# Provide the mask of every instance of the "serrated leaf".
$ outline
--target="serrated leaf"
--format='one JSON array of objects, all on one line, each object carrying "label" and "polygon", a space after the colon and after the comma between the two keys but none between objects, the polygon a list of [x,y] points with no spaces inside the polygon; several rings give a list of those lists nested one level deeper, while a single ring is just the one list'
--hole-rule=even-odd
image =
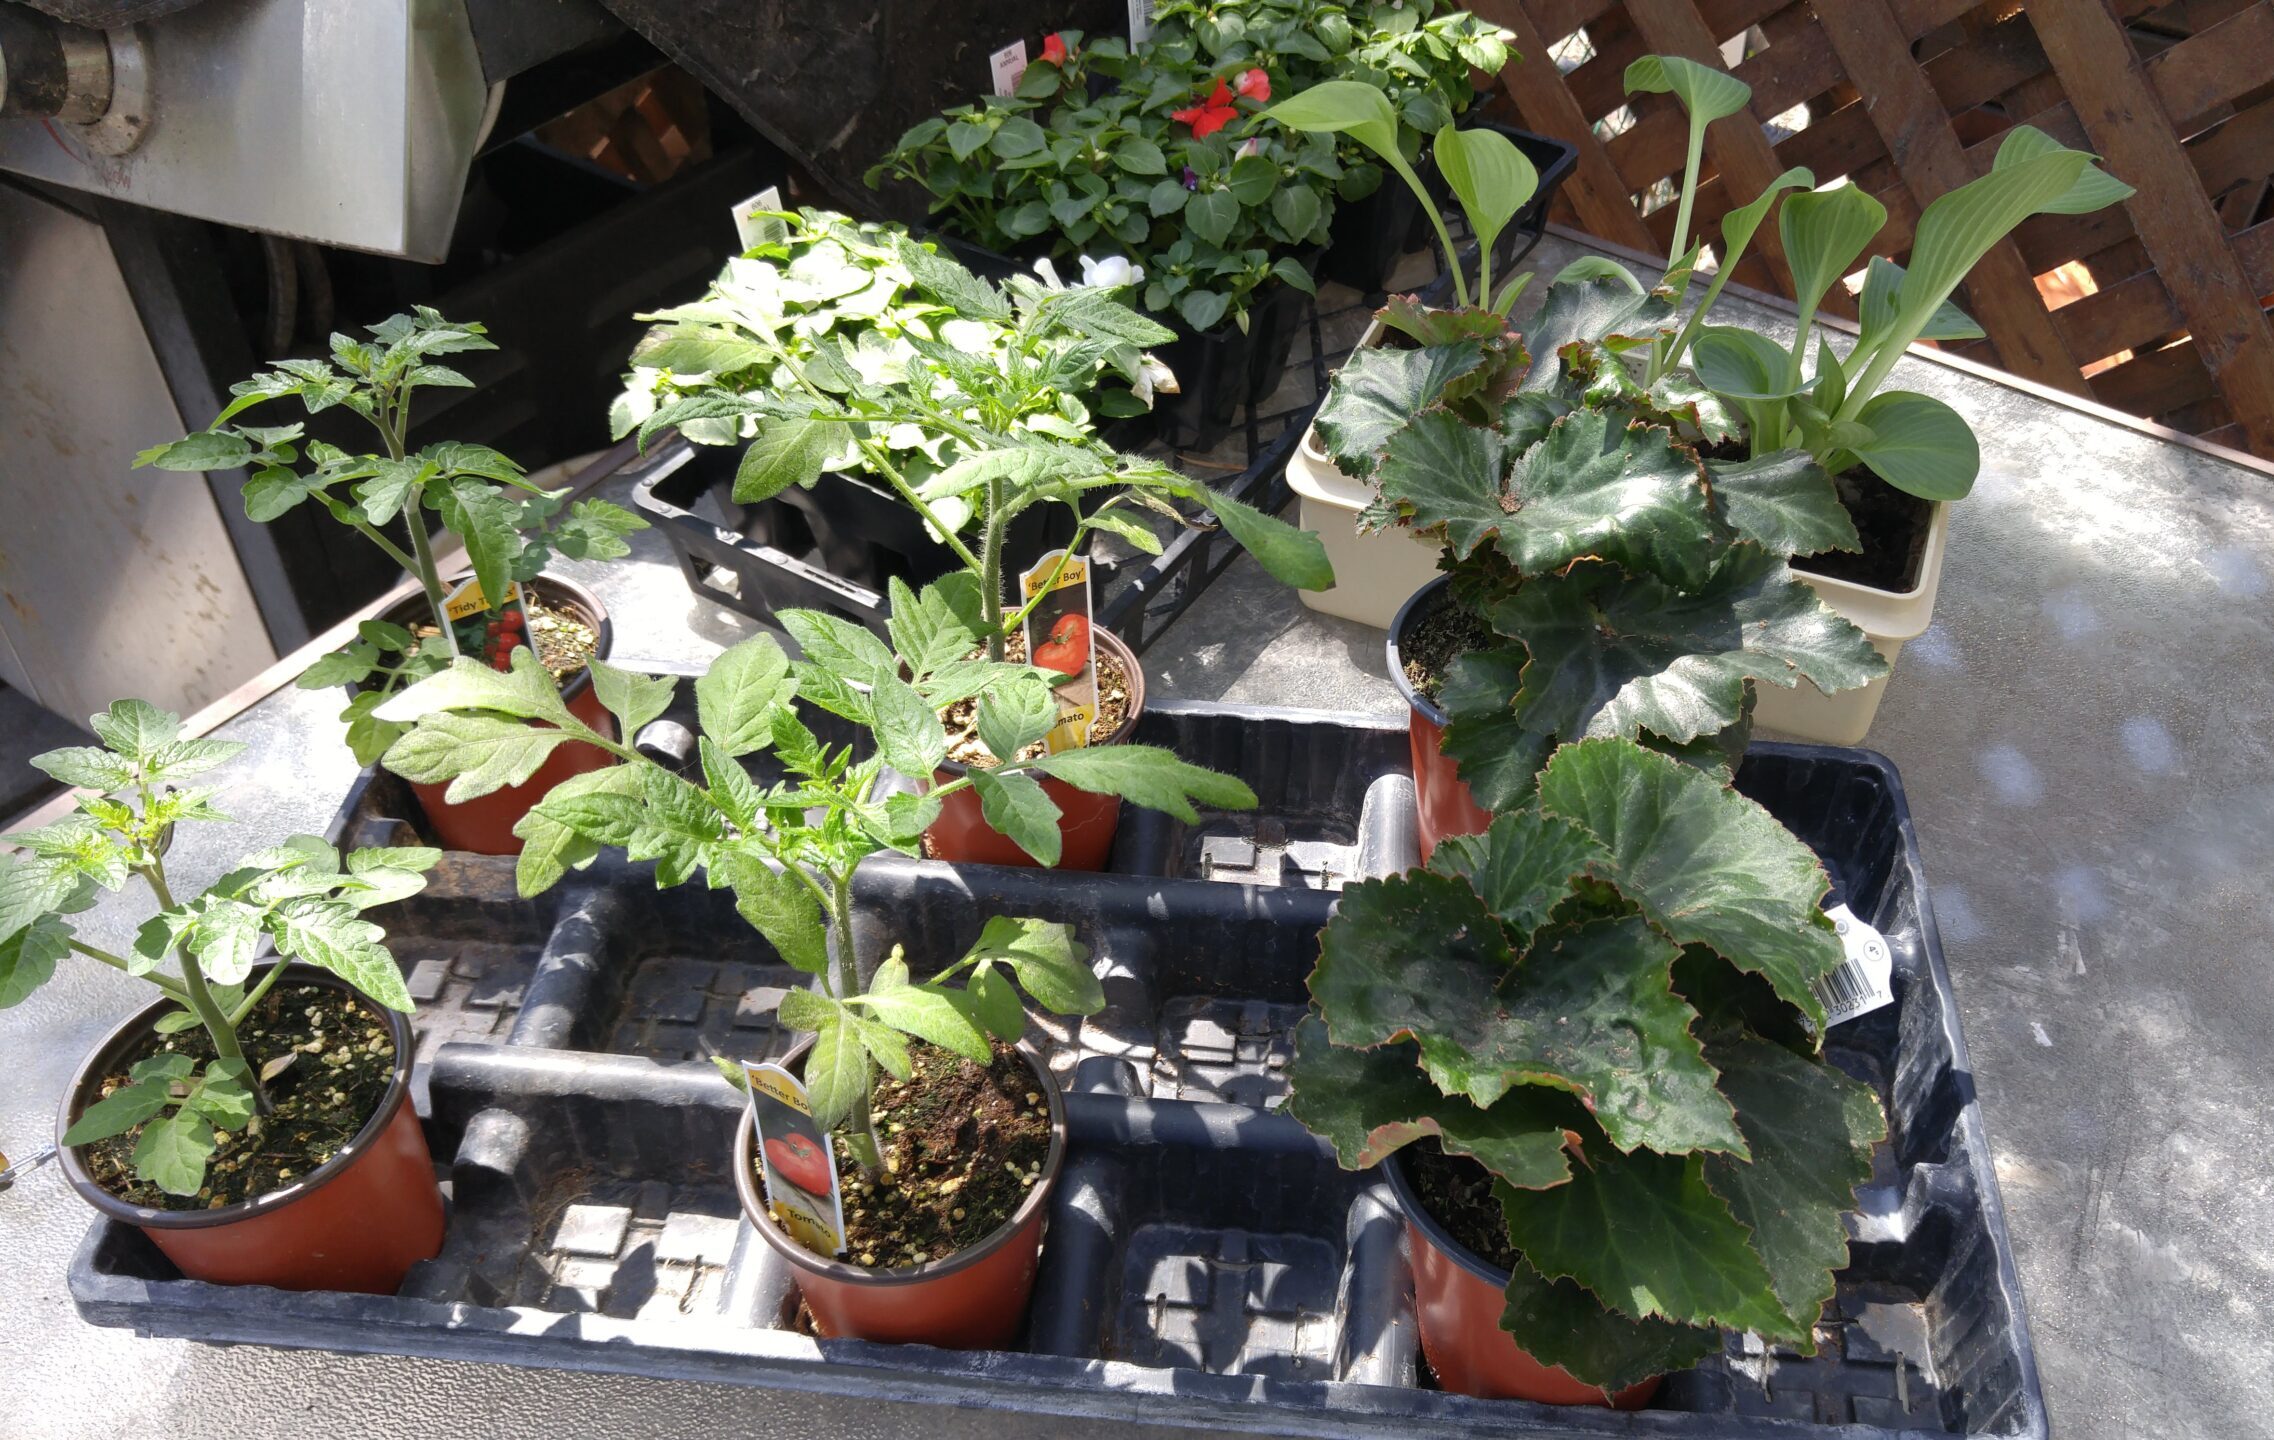
[{"label": "serrated leaf", "polygon": [[1817,859],[1763,808],[1694,768],[1620,740],[1591,740],[1560,749],[1540,778],[1542,808],[1584,826],[1604,847],[1597,871],[1677,943],[1707,945],[1739,968],[1765,977],[1782,997],[1821,1027],[1824,1015],[1811,983],[1844,962],[1844,949],[1818,908],[1830,885]]},{"label": "serrated leaf", "polygon": [[757,432],[738,464],[731,494],[735,503],[748,504],[769,500],[793,486],[812,487],[844,440],[844,424],[807,415],[759,418]]},{"label": "serrated leaf", "polygon": [[1499,920],[1512,945],[1527,946],[1555,908],[1571,893],[1573,880],[1587,873],[1590,862],[1600,859],[1600,845],[1581,826],[1529,807],[1497,815],[1484,834],[1443,837],[1428,861],[1430,871],[1464,879]]},{"label": "serrated leaf", "polygon": [[1122,744],[1071,749],[1033,761],[1027,768],[1055,777],[1083,791],[1117,796],[1142,807],[1163,811],[1189,824],[1199,821],[1194,802],[1223,810],[1250,810],[1257,802],[1253,791],[1238,778],[1189,764],[1164,748],[1142,745]]},{"label": "serrated leaf", "polygon": [[970,998],[975,1017],[991,1034],[1008,1042],[1014,1042],[1023,1034],[1027,1021],[1024,1005],[1015,987],[1006,976],[989,967],[983,967],[975,972],[965,991]]},{"label": "serrated leaf", "polygon": [[87,879],[69,865],[45,858],[22,859],[0,851],[0,940],[10,939],[43,916],[85,907],[72,904],[88,886]]},{"label": "serrated leaf", "polygon": [[208,979],[219,984],[238,984],[247,977],[265,936],[263,908],[224,898],[209,897],[197,907],[194,927],[190,932],[189,947]]},{"label": "serrated leaf", "polygon": [[847,682],[865,685],[877,676],[897,674],[898,664],[888,647],[866,628],[837,616],[810,610],[779,611],[777,618],[799,646],[804,662]]},{"label": "serrated leaf", "polygon": [[966,958],[987,961],[1009,968],[1029,995],[1051,1012],[1062,1015],[1089,1015],[1104,1007],[1103,986],[1089,966],[1087,948],[1074,941],[1071,925],[1028,917],[991,916]]},{"label": "serrated leaf", "polygon": [[384,932],[343,903],[316,897],[299,897],[284,901],[270,912],[267,925],[281,952],[336,974],[383,1007],[407,1013],[414,1007],[398,965],[382,943]]},{"label": "serrated leaf", "polygon": [[1854,1190],[1871,1176],[1873,1146],[1885,1135],[1885,1121],[1872,1090],[1825,1062],[1811,1061],[1757,1035],[1745,1034],[1708,1043],[1707,1056],[1721,1072],[1721,1088],[1733,1103],[1752,1155],[1750,1161],[1718,1155],[1706,1160],[1705,1183],[1728,1203],[1736,1219],[1751,1231],[1753,1247],[1768,1268],[1778,1300],[1795,1328],[1810,1334],[1834,1288],[1833,1273],[1847,1265],[1849,1256],[1843,1213],[1854,1207]]},{"label": "serrated leaf", "polygon": [[746,832],[758,826],[763,797],[748,773],[714,741],[706,736],[700,739],[699,748],[704,778],[713,802],[739,830]]},{"label": "serrated leaf", "polygon": [[20,1003],[50,978],[58,962],[69,953],[72,929],[55,916],[43,916],[0,942],[0,1009],[6,1009]]},{"label": "serrated leaf", "polygon": [[1529,729],[1561,736],[1634,734],[1644,728],[1677,743],[1719,731],[1739,718],[1748,678],[1789,687],[1804,678],[1828,694],[1862,685],[1886,672],[1886,662],[1859,629],[1830,610],[1778,558],[1747,542],[1728,547],[1700,589],[1684,594],[1648,577],[1628,577],[1612,566],[1583,562],[1562,575],[1537,577],[1491,610],[1493,628],[1520,638],[1532,657],[1514,711]]},{"label": "serrated leaf", "polygon": [[912,983],[905,962],[896,955],[880,966],[862,1002],[877,1019],[984,1066],[992,1055],[986,1033],[961,996],[937,986]]},{"label": "serrated leaf", "polygon": [[1324,1024],[1314,1016],[1301,1021],[1295,1032],[1287,1112],[1333,1146],[1345,1169],[1369,1168],[1394,1151],[1423,1137],[1436,1136],[1448,1152],[1471,1156],[1509,1182],[1528,1187],[1561,1184],[1569,1177],[1565,1148],[1568,1126],[1585,1122],[1576,1104],[1534,1086],[1487,1109],[1442,1094],[1421,1071],[1415,1046],[1403,1043],[1363,1051],[1331,1044]]},{"label": "serrated leaf", "polygon": [[90,717],[89,724],[103,744],[114,752],[138,762],[146,762],[156,750],[180,738],[181,724],[179,717],[142,700],[126,699],[112,702],[106,711]]},{"label": "serrated leaf", "polygon": [[1807,555],[1829,550],[1856,551],[1862,547],[1852,519],[1839,500],[1832,478],[1806,450],[1790,449],[1742,462],[1706,462],[1706,470],[1717,509],[1737,534],[1776,556]]},{"label": "serrated leaf", "polygon": [[560,744],[572,738],[561,731],[492,715],[448,713],[428,716],[389,749],[382,761],[389,770],[417,783],[449,782],[444,796],[448,803],[459,804],[529,780]]},{"label": "serrated leaf", "polygon": [[1012,763],[1029,746],[1042,739],[1058,721],[1059,705],[1049,683],[1037,675],[1022,674],[1004,678],[991,686],[980,700],[976,721],[977,732],[991,754],[1005,763]]},{"label": "serrated leaf", "polygon": [[893,647],[919,681],[940,668],[965,657],[977,644],[979,639],[958,614],[947,593],[935,586],[916,592],[896,575],[888,580],[890,611],[888,627]]},{"label": "serrated leaf", "polygon": [[383,660],[375,646],[359,640],[317,659],[298,677],[297,686],[302,689],[321,689],[355,684],[367,678]]},{"label": "serrated leaf", "polygon": [[524,546],[516,520],[519,507],[490,483],[472,478],[457,480],[427,492],[445,526],[464,541],[468,560],[485,595],[502,595],[511,579],[510,569]]},{"label": "serrated leaf", "polygon": [[695,684],[700,729],[734,758],[771,744],[774,709],[786,705],[795,693],[786,654],[772,637],[761,634],[748,638],[719,655]]},{"label": "serrated leaf", "polygon": [[1704,1155],[1621,1154],[1591,1147],[1568,1184],[1543,1191],[1496,1186],[1515,1246],[1547,1279],[1572,1278],[1619,1312],[1637,1318],[1661,1317],[1681,1323],[1755,1330],[1766,1337],[1797,1341],[1807,1337],[1784,1317],[1770,1290],[1769,1274],[1750,1246],[1748,1231],[1703,1181]]},{"label": "serrated leaf", "polygon": [[628,861],[657,861],[656,882],[659,889],[682,884],[707,862],[716,843],[725,837],[724,818],[706,791],[662,767],[641,767],[642,793],[639,821],[623,843]]},{"label": "serrated leaf", "polygon": [[253,1116],[257,1101],[247,1083],[251,1071],[242,1060],[216,1059],[208,1064],[201,1079],[184,1103],[184,1108],[196,1111],[220,1129],[234,1129]]},{"label": "serrated leaf", "polygon": [[714,875],[735,891],[737,912],[771,944],[784,961],[805,972],[818,975],[828,971],[827,933],[819,901],[797,880],[747,851],[728,849],[714,858]]},{"label": "serrated leaf", "polygon": [[617,669],[595,658],[587,663],[599,701],[619,720],[621,734],[627,743],[645,726],[667,711],[676,688],[676,678],[668,676],[643,676]]},{"label": "serrated leaf", "polygon": [[131,787],[136,781],[135,766],[104,749],[91,746],[72,746],[46,752],[31,758],[30,764],[64,785],[93,789],[107,794]]},{"label": "serrated leaf", "polygon": [[550,673],[525,645],[513,650],[510,671],[501,672],[473,657],[458,657],[448,667],[389,698],[373,712],[380,720],[411,724],[440,711],[480,710],[542,721],[566,728],[584,728],[563,703]]},{"label": "serrated leaf", "polygon": [[[514,827],[513,832],[523,843],[516,865],[516,891],[526,899],[552,888],[571,868],[581,868],[598,855],[598,843],[544,812],[541,806],[532,808]],[[631,797],[639,791],[639,773],[631,767],[619,765],[574,775],[552,789],[545,800],[565,803],[585,795],[604,794]]]},{"label": "serrated leaf", "polygon": [[841,1022],[843,1018],[843,1006],[835,998],[803,987],[786,990],[777,1003],[776,1018],[783,1025],[794,1030],[815,1032]]},{"label": "serrated leaf", "polygon": [[186,1109],[146,1122],[133,1152],[132,1163],[137,1176],[176,1196],[194,1196],[202,1186],[207,1162],[217,1145],[212,1127],[204,1118]]},{"label": "serrated leaf", "polygon": [[1321,445],[1344,472],[1357,476],[1371,475],[1390,440],[1439,399],[1448,384],[1477,370],[1485,361],[1484,347],[1474,339],[1416,349],[1375,346],[1355,351],[1337,374],[1315,422]]},{"label": "serrated leaf", "polygon": [[167,1087],[164,1083],[146,1082],[121,1086],[103,1099],[87,1107],[61,1137],[61,1143],[68,1146],[79,1146],[122,1134],[165,1109],[171,1102]]},{"label": "serrated leaf", "polygon": [[983,818],[1043,866],[1055,867],[1061,858],[1063,841],[1060,811],[1036,780],[1019,772],[1000,774],[984,768],[973,768],[969,774],[980,801]]},{"label": "serrated leaf", "polygon": [[1520,1256],[1511,1270],[1501,1325],[1531,1357],[1613,1394],[1655,1376],[1686,1370],[1723,1348],[1719,1328],[1690,1326],[1658,1318],[1638,1319],[1607,1308],[1592,1292],[1568,1279],[1548,1280]]},{"label": "serrated leaf", "polygon": [[851,1026],[834,1020],[816,1030],[814,1041],[806,1056],[803,1078],[815,1123],[825,1131],[836,1127],[850,1115],[861,1096],[867,1093],[869,1076],[869,1053]]},{"label": "serrated leaf", "polygon": [[948,755],[948,735],[933,705],[897,675],[887,672],[873,675],[870,695],[875,741],[884,761],[904,775],[920,780],[928,779]]}]

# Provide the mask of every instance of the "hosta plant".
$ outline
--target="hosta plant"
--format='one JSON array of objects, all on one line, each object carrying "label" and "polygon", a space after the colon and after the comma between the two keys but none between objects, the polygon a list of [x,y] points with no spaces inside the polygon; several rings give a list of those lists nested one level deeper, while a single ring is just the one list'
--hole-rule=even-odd
[{"label": "hosta plant", "polygon": [[[1005,608],[1010,576],[1037,557],[1005,554],[1010,523],[1037,504],[1065,506],[1075,529],[1061,565],[1102,531],[1152,554],[1162,546],[1148,515],[1186,523],[1174,502],[1203,506],[1277,578],[1309,589],[1332,584],[1332,574],[1317,539],[1162,464],[1118,452],[1069,413],[1068,386],[1091,383],[1101,364],[1128,372],[1143,365],[1143,348],[1171,339],[1171,332],[1129,309],[1104,287],[1057,288],[1021,276],[998,288],[923,243],[900,237],[898,260],[915,282],[966,318],[1009,335],[1001,350],[966,351],[944,326],[937,336],[908,331],[898,373],[866,363],[860,343],[824,329],[808,334],[767,314],[759,303],[690,307],[661,316],[669,325],[645,352],[652,363],[699,356],[718,370],[762,372],[771,382],[744,389],[703,389],[658,406],[640,424],[642,442],[666,426],[728,420],[752,437],[736,478],[737,500],[767,499],[794,484],[809,486],[847,451],[918,513],[964,569],[977,618],[976,632],[996,660],[1030,607]],[[932,473],[909,472],[901,445],[954,458]]]},{"label": "hosta plant", "polygon": [[[886,849],[918,854],[918,837],[937,817],[943,795],[976,787],[992,820],[1047,864],[1057,856],[1056,809],[1037,781],[1042,775],[1194,819],[1193,802],[1238,809],[1256,803],[1247,786],[1146,745],[1074,750],[973,772],[920,796],[889,787],[887,767],[903,776],[930,776],[949,748],[938,710],[957,698],[980,697],[976,724],[999,754],[1016,756],[1056,722],[1056,706],[1042,674],[1027,666],[970,658],[978,639],[975,614],[953,585],[915,594],[896,584],[891,649],[864,629],[823,613],[790,612],[781,617],[808,657],[794,664],[770,636],[754,636],[722,654],[693,686],[700,727],[699,772],[686,778],[582,726],[527,664],[503,675],[464,660],[392,700],[387,713],[413,725],[385,762],[413,780],[450,782],[456,800],[526,778],[552,746],[571,738],[602,746],[624,763],[561,783],[522,821],[521,893],[538,894],[609,847],[654,864],[659,887],[694,879],[732,890],[740,913],[788,963],[815,976],[815,986],[783,1001],[782,1022],[816,1035],[804,1074],[819,1122],[845,1126],[858,1156],[873,1167],[877,1148],[866,1105],[876,1067],[906,1079],[910,1034],[983,1063],[990,1035],[1014,1040],[1025,1022],[1011,982],[1056,1012],[1091,1013],[1103,996],[1067,926],[1028,919],[991,920],[975,948],[938,978],[918,981],[902,958],[855,954],[851,887],[860,862]],[[597,691],[630,736],[669,707],[676,682],[594,666]],[[847,719],[874,744],[830,744],[801,719],[796,700]],[[755,779],[745,759],[771,773]]]},{"label": "hosta plant", "polygon": [[1490,1173],[1511,1263],[1503,1325],[1526,1353],[1611,1393],[1717,1353],[1723,1326],[1813,1354],[1815,1325],[1848,1253],[1843,1222],[1884,1126],[1874,1093],[1821,1058],[1811,1026],[1824,1018],[1809,982],[1841,963],[1842,947],[1817,909],[1828,883],[1812,854],[1718,775],[1622,738],[1596,738],[1562,746],[1540,773],[1534,797],[1501,810],[1486,833],[1442,841],[1426,868],[1345,889],[1309,984],[1317,1012],[1297,1029],[1290,1110],[1357,1169],[1421,1139]]},{"label": "hosta plant", "polygon": [[[125,1081],[86,1109],[61,1139],[77,1147],[132,1133],[132,1173],[173,1196],[195,1196],[205,1184],[209,1159],[258,1143],[262,1120],[271,1110],[268,1086],[296,1055],[258,1053],[240,1042],[239,1032],[288,967],[278,962],[247,987],[263,949],[336,974],[379,1005],[409,1012],[412,1000],[380,928],[362,912],[420,891],[440,851],[405,847],[370,848],[342,855],[321,837],[299,836],[246,857],[197,896],[175,896],[163,857],[177,825],[228,820],[214,805],[215,790],[177,784],[235,758],[243,743],[182,736],[179,718],[139,700],[124,700],[90,719],[101,745],[69,747],[33,757],[32,765],[81,791],[72,816],[4,837],[22,856],[0,855],[0,1009],[22,1002],[73,953],[145,980],[175,1006],[155,1023],[160,1036],[202,1029],[214,1054],[201,1065],[191,1055],[165,1050],[136,1062]],[[105,950],[76,933],[69,918],[138,880],[149,889],[156,907],[124,955]]]},{"label": "hosta plant", "polygon": [[[463,388],[474,383],[438,358],[497,349],[480,323],[450,321],[428,306],[369,327],[368,341],[334,333],[330,359],[287,359],[231,387],[232,401],[205,429],[140,453],[134,464],[178,471],[250,470],[242,494],[248,518],[265,524],[314,499],[338,521],[374,544],[420,585],[434,629],[423,639],[388,621],[365,622],[356,639],[310,668],[299,681],[302,688],[363,687],[342,716],[359,763],[371,764],[399,733],[371,714],[394,688],[441,669],[499,614],[508,583],[534,578],[556,553],[572,559],[611,559],[630,553],[624,535],[647,528],[646,522],[613,503],[589,498],[560,508],[565,491],[546,491],[528,481],[519,463],[489,447],[450,440],[408,450],[413,399],[421,388]],[[340,406],[367,421],[382,443],[379,451],[357,454],[305,436],[306,423],[253,427],[235,419],[257,405],[293,398],[309,418]],[[454,623],[445,609],[449,591],[436,559],[429,523],[460,540],[487,605],[469,621]]]}]

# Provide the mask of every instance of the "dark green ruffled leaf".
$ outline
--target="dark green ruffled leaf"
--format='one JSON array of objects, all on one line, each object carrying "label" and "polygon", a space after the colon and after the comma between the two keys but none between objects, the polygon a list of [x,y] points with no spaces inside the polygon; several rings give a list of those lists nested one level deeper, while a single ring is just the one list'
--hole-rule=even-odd
[{"label": "dark green ruffled leaf", "polygon": [[1321,445],[1341,469],[1358,476],[1371,475],[1388,441],[1437,400],[1447,384],[1479,368],[1485,357],[1482,345],[1472,340],[1418,349],[1373,346],[1356,351],[1337,374],[1315,421]]},{"label": "dark green ruffled leaf", "polygon": [[1598,843],[1580,826],[1532,807],[1499,814],[1483,834],[1447,837],[1439,842],[1428,863],[1430,871],[1464,878],[1495,915],[1516,946],[1528,945],[1552,912],[1571,892],[1573,880],[1583,875],[1601,853]]},{"label": "dark green ruffled leaf", "polygon": [[1427,1136],[1437,1136],[1447,1151],[1473,1157],[1510,1184],[1532,1188],[1563,1183],[1569,1175],[1564,1143],[1572,1125],[1584,1122],[1573,1101],[1532,1086],[1487,1109],[1442,1094],[1421,1071],[1415,1046],[1406,1043],[1363,1051],[1331,1044],[1324,1023],[1311,1016],[1296,1028],[1288,1112],[1335,1147],[1340,1163],[1352,1170],[1368,1168],[1399,1148]]},{"label": "dark green ruffled leaf", "polygon": [[1831,477],[1806,450],[1792,449],[1744,462],[1707,462],[1705,466],[1718,510],[1738,535],[1776,556],[1807,555],[1829,550],[1856,551],[1862,547],[1851,516],[1840,502]]},{"label": "dark green ruffled leaf", "polygon": [[1805,678],[1827,694],[1853,688],[1885,673],[1887,663],[1858,628],[1828,609],[1777,557],[1743,542],[1725,551],[1701,589],[1685,594],[1652,579],[1626,576],[1611,565],[1581,564],[1564,574],[1537,578],[1495,607],[1490,617],[1496,631],[1521,638],[1532,657],[1515,710],[1529,727],[1562,735],[1632,735],[1642,728],[1679,743],[1719,731],[1740,717],[1747,678],[1790,686]]},{"label": "dark green ruffled leaf", "polygon": [[1592,1292],[1568,1279],[1549,1280],[1519,1256],[1506,1289],[1507,1304],[1501,1323],[1527,1353],[1544,1363],[1561,1367],[1574,1377],[1614,1393],[1655,1376],[1688,1369],[1721,1349],[1721,1332],[1656,1318],[1638,1319],[1607,1308]]},{"label": "dark green ruffled leaf", "polygon": [[1496,430],[1474,426],[1448,411],[1429,411],[1418,416],[1392,436],[1379,463],[1380,503],[1395,510],[1403,522],[1418,531],[1440,530],[1455,556],[1466,559],[1476,548],[1516,523],[1515,504],[1503,486],[1509,457],[1506,438]]},{"label": "dark green ruffled leaf", "polygon": [[1811,982],[1844,962],[1844,949],[1818,908],[1830,885],[1816,857],[1760,806],[1692,767],[1621,740],[1593,740],[1561,748],[1540,778],[1542,808],[1583,825],[1605,849],[1596,870],[1678,943],[1707,945],[1742,970],[1760,974],[1820,1026],[1824,1017]]},{"label": "dark green ruffled leaf", "polygon": [[1671,444],[1671,435],[1655,427],[1628,427],[1621,418],[1601,411],[1579,410],[1554,423],[1543,441],[1522,455],[1511,478],[1513,513],[1498,530],[1497,546],[1527,577],[1553,572],[1586,555],[1614,561],[1633,573],[1655,575],[1686,590],[1703,581],[1714,538],[1708,499],[1694,462]]},{"label": "dark green ruffled leaf", "polygon": [[1612,278],[1598,278],[1561,282],[1551,285],[1524,341],[1537,361],[1519,388],[1535,392],[1555,390],[1563,381],[1565,365],[1559,351],[1575,342],[1593,344],[1612,336],[1649,336],[1664,326],[1672,316],[1672,306],[1664,297],[1638,291]]}]

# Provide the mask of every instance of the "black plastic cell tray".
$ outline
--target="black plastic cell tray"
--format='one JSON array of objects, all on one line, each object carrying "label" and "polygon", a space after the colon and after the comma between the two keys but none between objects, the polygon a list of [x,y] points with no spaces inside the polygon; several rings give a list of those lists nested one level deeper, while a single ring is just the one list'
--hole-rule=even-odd
[{"label": "black plastic cell tray", "polygon": [[[69,1277],[84,1317],[154,1335],[639,1374],[809,1392],[819,1415],[878,1400],[1001,1411],[991,1429],[1059,1435],[1078,1422],[1141,1421],[1169,1433],[1724,1436],[2044,1435],[2044,1410],[1979,1111],[1898,775],[1869,751],[1756,744],[1738,781],[1823,856],[1840,899],[1885,934],[1895,957],[1897,1003],[1832,1032],[1833,1059],[1880,1090],[1893,1130],[1850,1222],[1851,1258],[1808,1360],[1740,1336],[1633,1415],[1441,1394],[1417,1352],[1402,1223],[1375,1176],[1349,1174],[1279,1106],[1288,1031],[1302,1011],[1318,931],[1343,881],[1415,863],[1404,726],[1298,710],[1158,704],[1142,717],[1140,737],[1241,775],[1260,793],[1260,811],[1187,825],[1128,809],[1108,872],[1093,876],[880,857],[860,872],[855,913],[867,947],[898,941],[920,973],[960,954],[990,914],[1071,920],[1092,949],[1109,1005],[1087,1021],[1036,1021],[1030,1033],[1068,1085],[1071,1140],[1023,1344],[1008,1353],[966,1353],[813,1338],[799,1328],[789,1274],[741,1217],[727,1168],[740,1099],[701,1057],[779,1055],[774,1004],[799,977],[736,917],[726,892],[654,889],[648,867],[606,860],[532,902],[514,896],[511,859],[450,855],[424,894],[379,912],[422,1000],[417,1098],[452,1197],[446,1247],[390,1298],[229,1288],[182,1280],[136,1231],[97,1220]],[[402,783],[376,772],[357,785],[333,832],[353,844],[404,839],[419,827]],[[671,751],[669,719],[642,740]]]}]

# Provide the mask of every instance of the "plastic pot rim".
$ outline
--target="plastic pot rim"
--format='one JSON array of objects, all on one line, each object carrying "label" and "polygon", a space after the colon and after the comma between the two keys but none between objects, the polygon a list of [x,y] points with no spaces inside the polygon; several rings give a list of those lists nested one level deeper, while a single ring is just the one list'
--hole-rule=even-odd
[{"label": "plastic pot rim", "polygon": [[1450,722],[1450,717],[1442,708],[1416,690],[1405,675],[1400,646],[1400,636],[1410,620],[1417,620],[1434,611],[1441,602],[1438,598],[1449,584],[1450,576],[1440,576],[1419,588],[1400,606],[1386,634],[1385,647],[1389,679],[1414,712],[1442,728]]},{"label": "plastic pot rim", "polygon": [[144,1039],[148,1028],[175,1003],[164,996],[128,1016],[87,1054],[66,1088],[57,1123],[58,1162],[72,1187],[101,1214],[142,1229],[191,1230],[214,1228],[272,1213],[320,1189],[340,1176],[393,1121],[408,1100],[414,1041],[408,1015],[378,1004],[343,978],[310,964],[274,961],[256,966],[247,981],[283,962],[289,966],[279,984],[304,983],[347,993],[386,1021],[394,1048],[394,1062],[387,1088],[373,1112],[354,1137],[317,1168],[282,1189],[216,1209],[176,1211],[140,1206],[124,1201],[100,1185],[79,1161],[77,1148],[61,1141],[83,1107],[79,1098],[107,1075],[123,1050]]},{"label": "plastic pot rim", "polygon": [[[544,572],[520,584],[537,591],[549,601],[554,598],[544,592],[557,592],[557,598],[584,612],[594,627],[596,639],[591,659],[606,662],[612,651],[613,630],[612,621],[605,607],[593,593],[580,584],[549,572]],[[560,695],[565,703],[592,683],[590,665],[586,664],[558,686]],[[383,613],[380,618],[391,620],[398,612],[409,609],[415,612],[408,618],[416,620],[425,603],[424,595],[413,594]],[[446,583],[454,587],[472,576],[471,570],[453,575]],[[350,694],[358,688],[350,685]]]},{"label": "plastic pot rim", "polygon": [[[887,1268],[866,1267],[811,1252],[784,1233],[767,1210],[753,1163],[754,1118],[748,1104],[743,1107],[733,1147],[734,1181],[745,1216],[768,1246],[795,1268],[849,1285],[884,1287],[923,1284],[973,1267],[1002,1249],[1040,1215],[1055,1190],[1068,1146],[1068,1128],[1061,1089],[1033,1047],[1022,1040],[1015,1048],[1037,1079],[1048,1104],[1052,1137],[1042,1173],[1010,1217],[981,1240],[946,1257],[910,1266]],[[791,1049],[779,1063],[791,1068],[813,1044],[810,1036]]]},{"label": "plastic pot rim", "polygon": [[1475,1276],[1504,1291],[1511,1279],[1511,1271],[1491,1265],[1459,1242],[1439,1220],[1429,1213],[1405,1172],[1402,1152],[1394,1152],[1380,1161],[1380,1170],[1390,1185],[1406,1218],[1437,1248]]}]

